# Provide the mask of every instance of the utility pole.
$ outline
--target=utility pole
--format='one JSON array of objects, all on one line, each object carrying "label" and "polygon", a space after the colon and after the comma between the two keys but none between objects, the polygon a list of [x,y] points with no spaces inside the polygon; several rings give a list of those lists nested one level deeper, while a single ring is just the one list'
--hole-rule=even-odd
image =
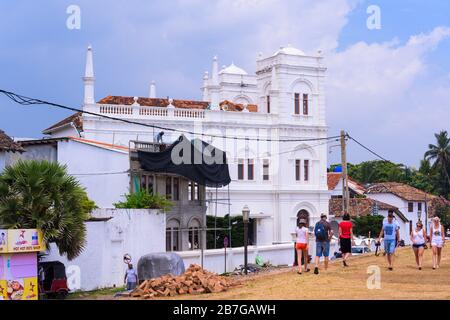
[{"label": "utility pole", "polygon": [[345,131],[341,129],[340,137],[341,151],[341,155],[342,177],[343,183],[342,188],[343,192],[342,196],[343,200],[342,204],[343,206],[343,211],[344,213],[348,213],[349,203],[349,199],[348,178],[347,168],[346,151],[346,137],[347,135]]}]

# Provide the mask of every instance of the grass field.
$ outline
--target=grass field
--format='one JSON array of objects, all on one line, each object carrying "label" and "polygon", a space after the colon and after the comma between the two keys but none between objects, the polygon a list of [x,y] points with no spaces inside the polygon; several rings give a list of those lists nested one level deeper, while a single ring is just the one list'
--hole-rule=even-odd
[{"label": "grass field", "polygon": [[[381,255],[377,257],[372,254],[349,259],[349,268],[343,268],[340,260],[331,264],[327,272],[322,272],[318,275],[313,274],[311,267],[311,272],[300,275],[290,269],[285,272],[274,275],[263,275],[254,279],[246,281],[240,286],[223,293],[174,297],[178,299],[218,299],[222,300],[235,299],[250,299],[254,300],[269,299],[280,299],[284,300],[293,299],[391,299],[450,299],[450,249],[444,247],[440,270],[432,270],[431,259],[431,249],[425,250],[423,270],[419,271],[415,265],[414,255],[411,248],[401,248],[397,253],[394,270],[387,271],[385,258]],[[381,289],[367,289],[367,281],[369,275],[367,271],[368,266],[379,266],[381,273]]]}]

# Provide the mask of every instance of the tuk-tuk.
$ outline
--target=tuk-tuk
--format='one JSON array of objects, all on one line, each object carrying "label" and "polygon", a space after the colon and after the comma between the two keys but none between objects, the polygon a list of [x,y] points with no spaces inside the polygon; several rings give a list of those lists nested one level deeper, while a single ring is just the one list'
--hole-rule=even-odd
[{"label": "tuk-tuk", "polygon": [[70,291],[67,284],[67,280],[65,268],[64,264],[59,261],[52,261],[48,262],[39,262],[39,289],[40,293],[45,295],[46,297],[51,298],[64,299]]}]

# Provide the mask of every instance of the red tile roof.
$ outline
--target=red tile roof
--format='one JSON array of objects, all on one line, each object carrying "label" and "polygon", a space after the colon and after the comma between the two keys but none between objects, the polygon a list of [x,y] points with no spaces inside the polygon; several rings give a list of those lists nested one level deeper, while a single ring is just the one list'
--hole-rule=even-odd
[{"label": "red tile roof", "polygon": [[24,150],[20,144],[16,142],[4,132],[5,131],[0,130],[0,151],[17,152],[23,152]]},{"label": "red tile roof", "polygon": [[44,135],[45,134],[50,134],[57,129],[63,127],[72,123],[74,124],[78,131],[83,131],[83,127],[82,116],[81,112],[78,112],[68,117],[49,127],[43,130]]},{"label": "red tile roof", "polygon": [[327,174],[327,178],[328,190],[334,190],[338,184],[342,175],[342,173],[338,172],[330,172],[328,173]]},{"label": "red tile roof", "polygon": [[384,182],[382,183],[377,183],[372,185],[367,188],[367,194],[390,193],[395,195],[405,200],[410,201],[429,201],[437,196],[430,194],[406,184],[395,182]]},{"label": "red tile roof", "polygon": [[[328,172],[327,174],[327,178],[328,190],[334,190],[338,184],[342,176],[342,172]],[[349,188],[356,192],[356,193],[363,194],[366,192],[365,187],[350,177],[348,177],[349,184]]]},{"label": "red tile roof", "polygon": [[[220,105],[221,110],[232,111],[240,111],[244,110],[244,105],[242,104],[237,104],[227,100],[225,100],[221,102]],[[251,112],[257,112],[258,110],[258,108],[256,104],[248,104],[247,107],[248,111]]]},{"label": "red tile roof", "polygon": [[[204,101],[180,100],[174,99],[172,103],[176,108],[197,109],[206,109],[210,103]],[[96,103],[102,104],[125,105],[132,105],[134,102],[134,97],[116,96],[107,96]],[[137,103],[142,106],[163,107],[167,107],[169,104],[169,99],[157,98],[148,98],[138,97]]]}]

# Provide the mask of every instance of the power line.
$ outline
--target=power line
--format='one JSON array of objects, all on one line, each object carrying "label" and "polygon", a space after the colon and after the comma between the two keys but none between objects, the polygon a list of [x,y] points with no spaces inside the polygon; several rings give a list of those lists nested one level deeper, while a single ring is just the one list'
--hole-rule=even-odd
[{"label": "power line", "polygon": [[348,138],[352,140],[360,146],[368,151],[377,157],[384,161],[392,163],[391,161],[386,159],[375,152],[358,141],[354,138],[347,134]]},{"label": "power line", "polygon": [[105,115],[59,104],[43,100],[32,98],[17,94],[16,93],[0,89],[0,93],[2,93],[13,101],[21,105],[47,105],[72,111],[96,116],[112,120],[124,122],[126,123],[164,130],[183,133],[195,135],[207,136],[215,138],[219,138],[239,140],[254,141],[281,142],[302,142],[335,139],[340,136],[336,136],[321,138],[314,138],[292,139],[285,139],[255,138],[245,137],[245,138],[234,136],[236,137],[199,133],[187,130],[177,129],[142,123],[130,120]]}]

